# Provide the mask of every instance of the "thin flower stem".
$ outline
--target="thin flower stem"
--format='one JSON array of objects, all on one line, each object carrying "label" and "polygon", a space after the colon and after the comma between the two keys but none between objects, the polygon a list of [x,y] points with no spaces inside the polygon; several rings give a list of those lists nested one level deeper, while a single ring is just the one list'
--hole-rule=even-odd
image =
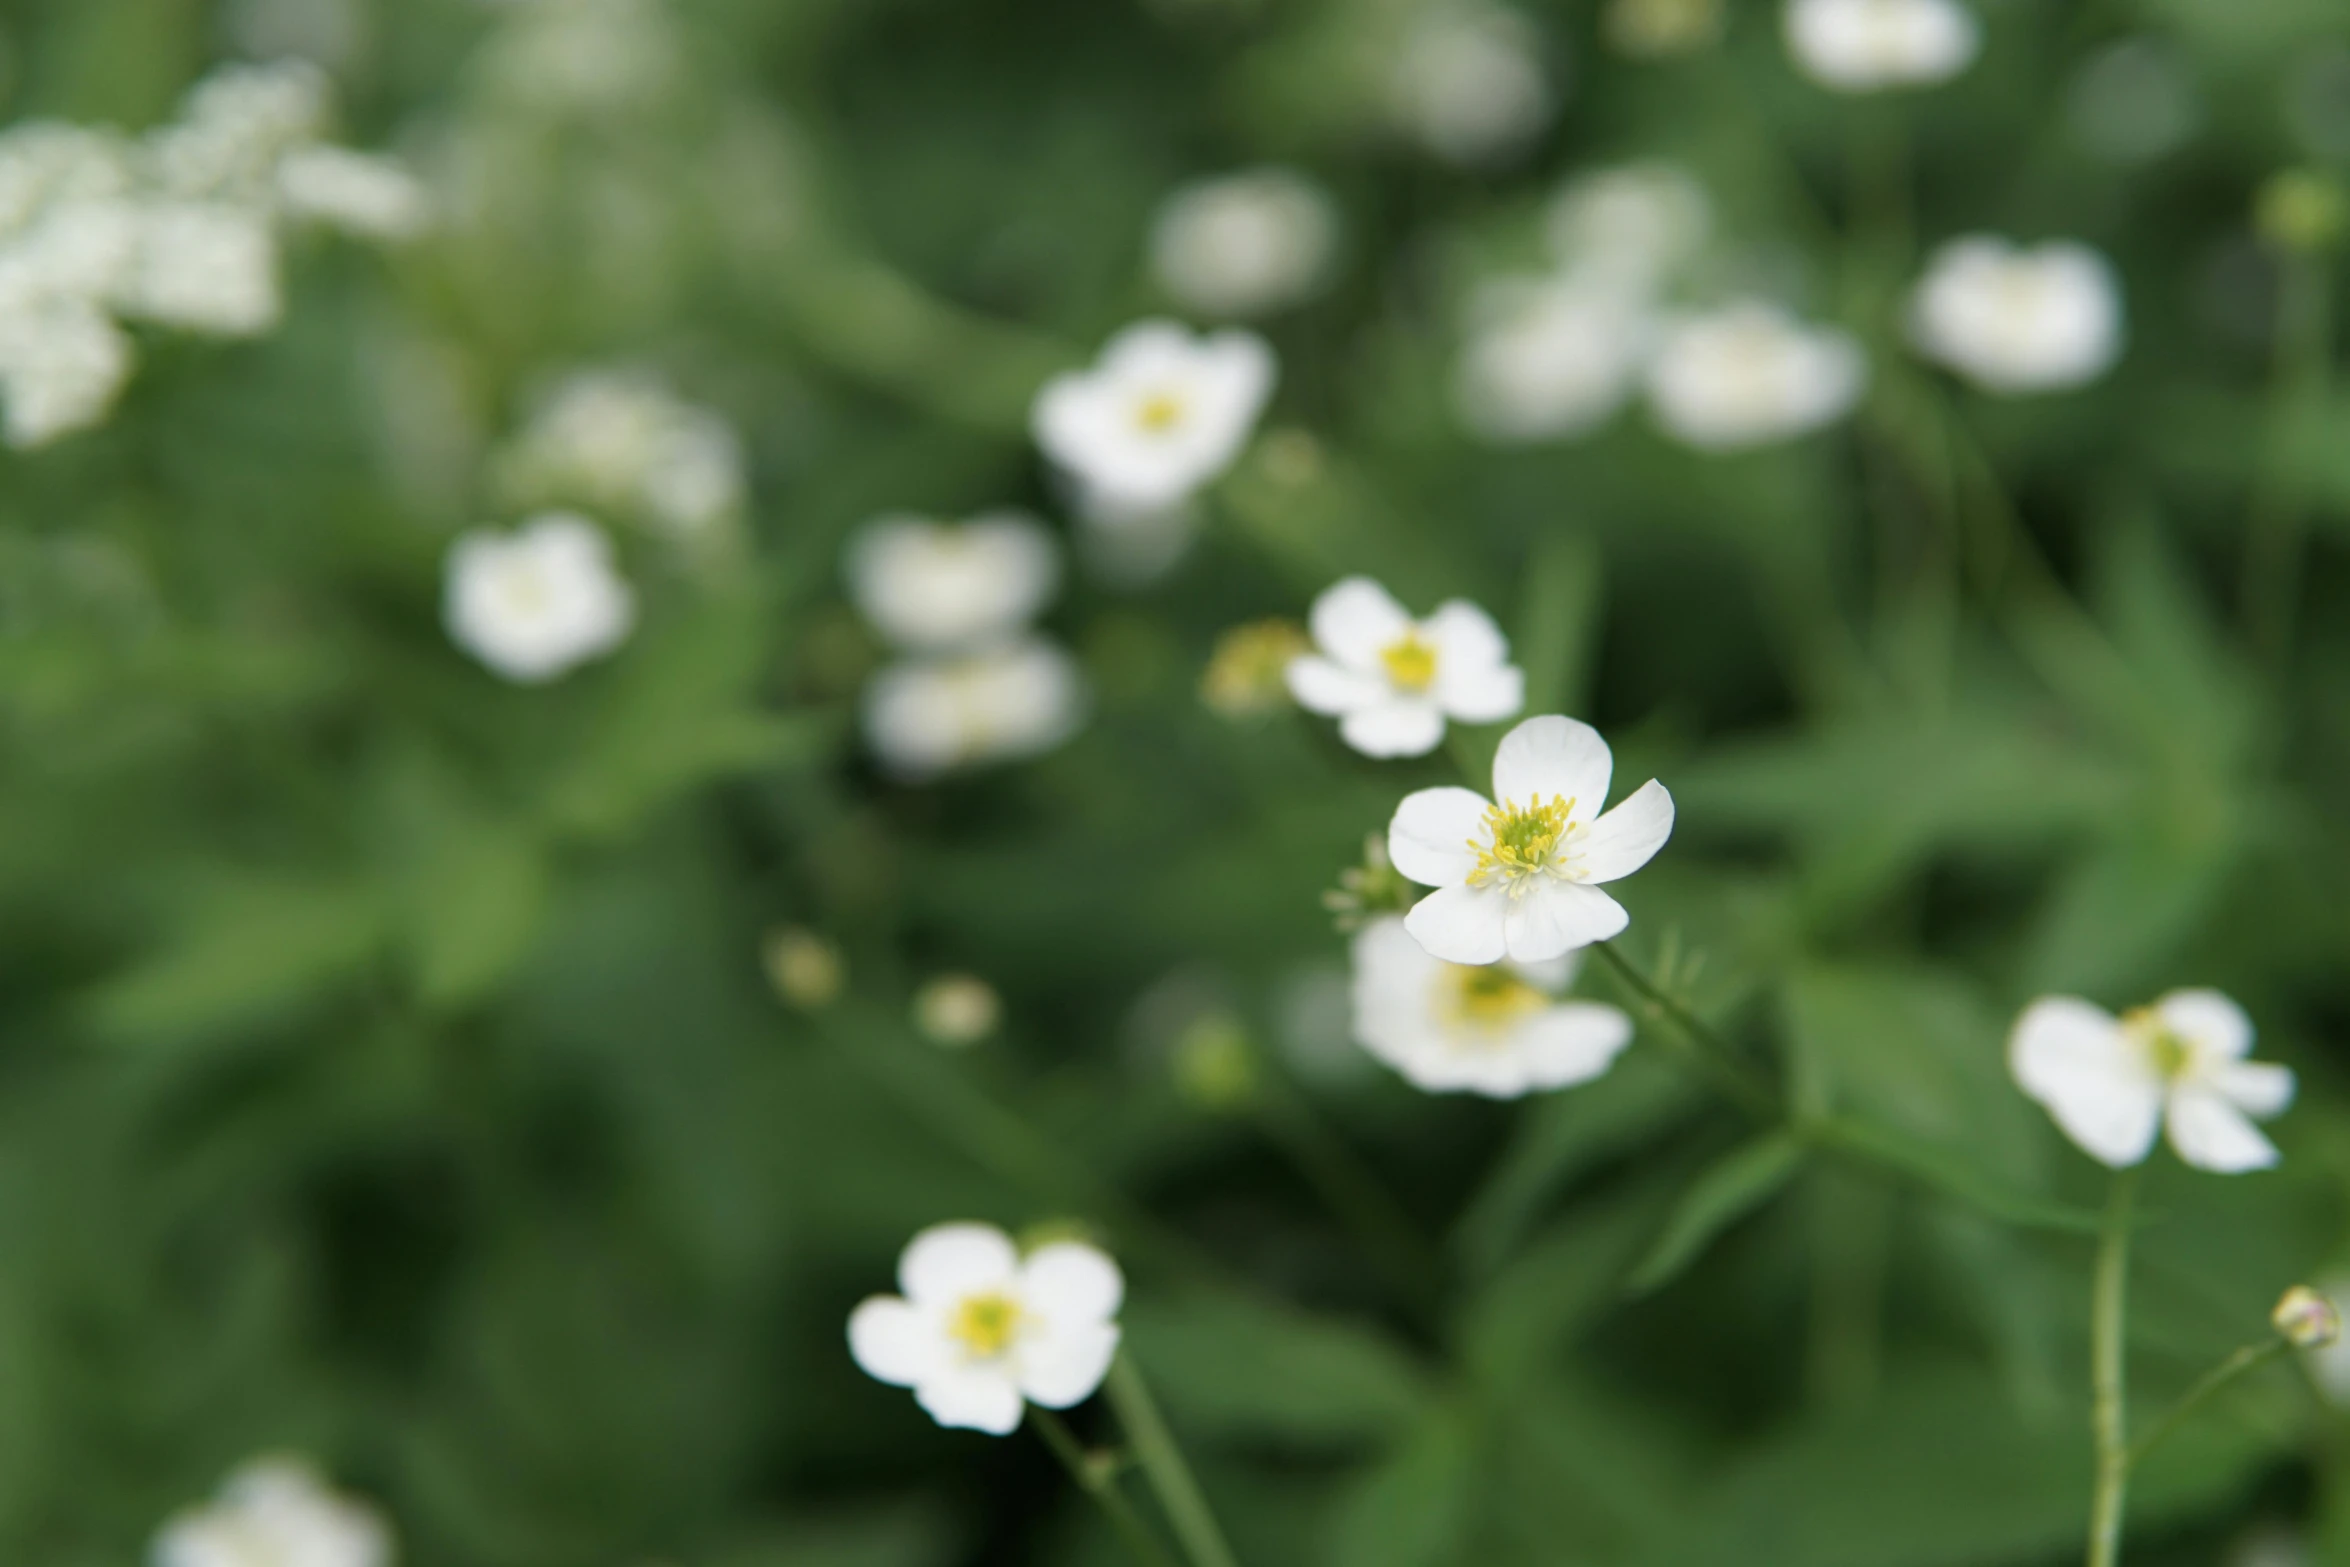
[{"label": "thin flower stem", "polygon": [[1692,1049],[1692,1057],[1726,1095],[1763,1120],[1775,1120],[1782,1114],[1778,1096],[1746,1059],[1719,1033],[1640,972],[1611,942],[1601,941],[1590,947],[1606,962],[1617,979],[1640,999],[1651,1017],[1671,1021],[1680,1039]]},{"label": "thin flower stem", "polygon": [[2125,1455],[2125,1466],[2134,1469],[2145,1457],[2178,1429],[2200,1407],[2237,1378],[2285,1351],[2289,1346],[2282,1337],[2273,1337],[2241,1347],[2204,1375],[2129,1448]]},{"label": "thin flower stem", "polygon": [[1191,1471],[1130,1356],[1121,1352],[1113,1362],[1106,1384],[1107,1393],[1137,1457],[1193,1567],[1236,1567],[1236,1560]]},{"label": "thin flower stem", "polygon": [[2086,1567],[2117,1567],[2131,1454],[2126,1437],[2126,1390],[2125,1357],[2127,1271],[2136,1170],[2126,1168],[2115,1175],[2094,1274],[2091,1333],[2093,1411],[2096,1465]]},{"label": "thin flower stem", "polygon": [[1115,1469],[1088,1454],[1064,1421],[1054,1412],[1031,1404],[1025,1418],[1067,1470],[1073,1481],[1097,1503],[1138,1562],[1147,1567],[1173,1567],[1173,1559],[1119,1487]]},{"label": "thin flower stem", "polygon": [[1255,1102],[1263,1128],[1340,1219],[1352,1231],[1415,1310],[1433,1309],[1442,1267],[1435,1252],[1398,1200],[1345,1142],[1320,1119],[1303,1095],[1269,1068],[1263,1072]]}]

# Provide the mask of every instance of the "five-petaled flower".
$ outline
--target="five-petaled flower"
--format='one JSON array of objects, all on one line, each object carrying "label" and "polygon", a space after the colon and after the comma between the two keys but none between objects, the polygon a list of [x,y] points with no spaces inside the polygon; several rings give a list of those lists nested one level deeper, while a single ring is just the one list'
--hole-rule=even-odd
[{"label": "five-petaled flower", "polygon": [[2042,1105],[2080,1148],[2112,1168],[2126,1168],[2144,1161],[2163,1127],[2175,1152],[2190,1166],[2223,1174],[2271,1167],[2278,1151],[2247,1117],[2271,1117],[2287,1108],[2295,1092],[2295,1077],[2289,1068],[2247,1060],[2255,1034],[2250,1020],[2234,1001],[2213,989],[2177,990],[2117,1018],[2081,998],[2043,997],[2024,1010],[2008,1045],[2011,1071],[2022,1090]]},{"label": "five-petaled flower", "polygon": [[1389,827],[1388,852],[1396,868],[1414,881],[1437,888],[1406,915],[1406,927],[1430,954],[1454,963],[1540,962],[1620,933],[1630,921],[1626,911],[1597,885],[1625,877],[1649,861],[1672,832],[1672,797],[1654,779],[1601,815],[1612,772],[1612,753],[1594,728],[1571,718],[1548,715],[1525,720],[1504,737],[1494,759],[1494,801],[1459,786],[1421,790],[1402,800]]},{"label": "five-petaled flower", "polygon": [[1031,414],[1034,436],[1045,454],[1075,479],[1089,508],[1113,514],[1143,516],[1174,508],[1236,460],[1272,389],[1276,366],[1268,344],[1254,334],[1233,328],[1199,337],[1173,321],[1147,320],[1126,328],[1109,341],[1094,367],[1057,376],[1040,391]]},{"label": "five-petaled flower", "polygon": [[912,1388],[920,1405],[942,1425],[1006,1435],[1019,1425],[1025,1402],[1060,1410],[1091,1396],[1107,1373],[1121,1336],[1114,1318],[1123,1297],[1123,1278],[1112,1260],[1093,1246],[1068,1240],[1044,1245],[1023,1257],[1005,1233],[984,1223],[951,1223],[924,1230],[909,1243],[898,1264],[902,1296],[873,1296],[857,1307],[847,1327],[851,1352],[859,1367],[882,1382]]},{"label": "five-petaled flower", "polygon": [[1415,621],[1376,581],[1358,576],[1343,579],[1317,598],[1308,621],[1318,652],[1294,659],[1286,673],[1292,694],[1308,710],[1340,717],[1340,734],[1355,750],[1374,757],[1415,756],[1431,752],[1443,738],[1447,719],[1490,723],[1515,715],[1523,704],[1523,673],[1507,662],[1507,642],[1486,612],[1463,600],[1447,601],[1426,621]]}]

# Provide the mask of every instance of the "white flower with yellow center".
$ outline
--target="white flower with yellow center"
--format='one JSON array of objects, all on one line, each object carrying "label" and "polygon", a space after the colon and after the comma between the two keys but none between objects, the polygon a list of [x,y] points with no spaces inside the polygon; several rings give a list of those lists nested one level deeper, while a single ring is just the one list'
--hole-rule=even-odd
[{"label": "white flower with yellow center", "polygon": [[868,684],[862,713],[868,743],[885,768],[903,777],[920,779],[957,767],[1032,756],[1055,747],[1079,726],[1086,704],[1086,684],[1073,659],[1061,647],[1038,636],[949,658],[911,660],[886,668]]},{"label": "white flower with yellow center", "polygon": [[2171,991],[2151,1005],[2116,1017],[2082,999],[2061,996],[2038,999],[2019,1018],[2009,1042],[2010,1071],[2024,1092],[2047,1109],[2067,1135],[2088,1154],[2115,1169],[2137,1165],[2149,1155],[2158,1131],[2166,1127],[2170,1145],[2185,1163],[2205,1171],[2236,1173],[2269,1167],[2278,1160],[2277,1150],[2248,1118],[2276,1116],[2290,1104],[2296,1087],[2290,1068],[2247,1060],[2255,1034],[2250,1020],[2234,1001],[2213,989]]},{"label": "white flower with yellow center", "polygon": [[847,576],[856,604],[875,629],[901,649],[920,652],[946,651],[988,643],[1026,626],[1050,599],[1060,577],[1060,558],[1052,538],[1035,520],[1017,512],[994,512],[954,526],[907,515],[885,516],[865,525],[851,540],[846,555]]},{"label": "white flower with yellow center", "polygon": [[1237,319],[1260,315],[1297,303],[1312,295],[1327,275],[1337,239],[1337,215],[1331,198],[1317,185],[1293,170],[1269,167],[1202,181],[1180,188],[1162,204],[1151,232],[1150,257],[1154,274],[1168,293],[1189,309],[1214,317]]},{"label": "white flower with yellow center", "polygon": [[1173,322],[1153,320],[1131,325],[1111,339],[1093,368],[1057,375],[1040,391],[1032,412],[1033,434],[1045,454],[1107,510],[1149,515],[1173,507],[1228,468],[1246,444],[1273,386],[1275,366],[1271,349],[1255,334],[1231,329],[1200,336]]},{"label": "white flower with yellow center", "polygon": [[1376,581],[1360,576],[1343,579],[1316,598],[1308,623],[1317,650],[1289,663],[1286,682],[1300,705],[1319,714],[1339,716],[1342,739],[1361,754],[1378,757],[1425,755],[1441,742],[1448,719],[1474,723],[1498,721],[1516,715],[1523,703],[1523,672],[1507,662],[1507,642],[1486,612],[1463,600],[1447,601],[1428,620],[1416,621]]},{"label": "white flower with yellow center", "polygon": [[1867,366],[1858,346],[1842,331],[1807,326],[1773,305],[1749,303],[1682,320],[1667,333],[1649,372],[1649,396],[1658,421],[1671,436],[1700,449],[1719,451],[1742,449],[1789,439],[1831,423],[1849,411],[1864,386]]},{"label": "white flower with yellow center", "polygon": [[1622,932],[1630,916],[1600,885],[1630,875],[1652,858],[1671,833],[1675,811],[1668,791],[1653,779],[1602,815],[1612,771],[1612,753],[1594,728],[1569,717],[1547,715],[1525,720],[1504,737],[1495,757],[1492,802],[1464,787],[1419,790],[1402,800],[1389,827],[1388,852],[1395,869],[1413,881],[1438,888],[1408,911],[1405,926],[1431,955],[1457,964],[1538,963]]},{"label": "white flower with yellow center", "polygon": [[1471,1092],[1500,1099],[1587,1082],[1603,1074],[1632,1038],[1633,1024],[1624,1011],[1603,1004],[1559,999],[1573,975],[1574,958],[1568,955],[1546,963],[1462,965],[1429,955],[1400,919],[1386,918],[1367,925],[1353,938],[1353,1030],[1361,1045],[1416,1086],[1431,1092]]},{"label": "white flower with yellow center", "polygon": [[847,1326],[851,1353],[859,1367],[883,1383],[913,1388],[917,1401],[939,1424],[1004,1435],[1019,1426],[1025,1402],[1056,1410],[1071,1407],[1094,1393],[1107,1373],[1121,1337],[1115,1317],[1123,1297],[1123,1278],[1112,1260],[1093,1246],[1075,1242],[1048,1243],[1023,1257],[1003,1231],[981,1223],[939,1225],[917,1234],[901,1256],[898,1273],[902,1296],[871,1296],[856,1308]]},{"label": "white flower with yellow center", "polygon": [[1799,66],[1819,84],[1844,92],[1866,92],[1936,83],[1952,77],[1972,62],[1980,47],[1980,27],[1972,13],[1956,0],[1790,0],[1784,17],[1787,43]]},{"label": "white flower with yellow center", "polygon": [[538,515],[508,536],[479,530],[455,541],[446,564],[445,619],[454,641],[498,674],[517,683],[542,683],[618,646],[634,627],[634,593],[616,572],[605,536],[586,519],[566,512]]},{"label": "white flower with yellow center", "polygon": [[2075,242],[2054,242],[2027,249],[1993,236],[1971,236],[1950,242],[1937,251],[1911,301],[1910,335],[1921,350],[1991,392],[2013,394],[2060,390],[2090,382],[2110,368],[2122,350],[2123,328],[2120,291],[2111,266],[2098,252]]},{"label": "white flower with yellow center", "polygon": [[288,1459],[265,1459],[248,1464],[229,1478],[214,1501],[174,1516],[159,1531],[149,1552],[150,1567],[390,1567],[392,1543],[383,1522],[372,1509],[327,1487],[307,1465]]}]

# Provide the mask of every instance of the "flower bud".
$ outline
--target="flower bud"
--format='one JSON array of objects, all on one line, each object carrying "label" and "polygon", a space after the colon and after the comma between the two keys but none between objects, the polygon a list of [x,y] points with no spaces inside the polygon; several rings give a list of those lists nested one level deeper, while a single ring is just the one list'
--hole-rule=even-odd
[{"label": "flower bud", "polygon": [[2255,226],[2262,238],[2274,248],[2293,254],[2320,256],[2338,250],[2350,228],[2350,194],[2332,174],[2310,169],[2287,169],[2274,174],[2262,185],[2255,199]]},{"label": "flower bud", "polygon": [[1312,650],[1310,641],[1299,626],[1288,620],[1276,618],[1248,623],[1229,629],[1220,636],[1201,679],[1201,698],[1209,708],[1225,718],[1251,718],[1275,711],[1290,701],[1285,672],[1292,660]]},{"label": "flower bud", "polygon": [[784,927],[769,934],[762,948],[762,960],[768,979],[782,999],[798,1009],[812,1011],[828,1005],[838,997],[846,981],[846,964],[836,943],[802,927]]},{"label": "flower bud", "polygon": [[966,973],[950,973],[933,977],[916,992],[912,1009],[917,1027],[936,1044],[951,1048],[968,1048],[995,1032],[1002,1011],[997,992],[983,980]]},{"label": "flower bud", "polygon": [[1174,1041],[1171,1064],[1176,1086],[1185,1098],[1203,1108],[1218,1111],[1232,1111],[1252,1100],[1257,1090],[1259,1070],[1254,1047],[1242,1023],[1228,1014],[1212,1011],[1193,1020]]},{"label": "flower bud", "polygon": [[1613,0],[1603,17],[1602,32],[1607,42],[1620,53],[1636,58],[1665,58],[1701,50],[1721,41],[1726,19],[1722,0]]},{"label": "flower bud", "polygon": [[1419,890],[1395,870],[1388,857],[1384,836],[1374,832],[1365,838],[1362,862],[1340,872],[1337,886],[1323,891],[1322,904],[1333,915],[1336,928],[1342,932],[1353,931],[1380,914],[1405,912],[1416,900]]},{"label": "flower bud", "polygon": [[2285,1292],[2272,1312],[2271,1321],[2278,1334],[2294,1347],[2305,1350],[2323,1349],[2335,1343],[2341,1337],[2341,1319],[2336,1307],[2322,1295],[2306,1285],[2295,1285]]}]

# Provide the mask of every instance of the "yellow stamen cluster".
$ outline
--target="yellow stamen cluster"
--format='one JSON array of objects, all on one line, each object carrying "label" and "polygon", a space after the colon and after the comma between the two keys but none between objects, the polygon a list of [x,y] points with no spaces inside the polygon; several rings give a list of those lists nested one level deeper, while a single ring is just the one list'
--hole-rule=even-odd
[{"label": "yellow stamen cluster", "polygon": [[2126,1031],[2139,1042],[2157,1076],[2166,1082],[2172,1082],[2184,1075],[2193,1063],[2196,1054],[2191,1043],[2166,1027],[2152,1008],[2137,1008],[2123,1014],[2121,1021]]},{"label": "yellow stamen cluster", "polygon": [[1186,402],[1174,392],[1158,391],[1143,398],[1135,409],[1135,422],[1146,432],[1157,434],[1170,430],[1184,419],[1186,412]]},{"label": "yellow stamen cluster", "polygon": [[1545,798],[1537,793],[1526,806],[1495,804],[1483,816],[1488,841],[1467,840],[1478,861],[1467,879],[1468,885],[1481,887],[1498,880],[1517,892],[1539,874],[1561,874],[1556,863],[1561,843],[1572,825],[1573,797]]},{"label": "yellow stamen cluster", "polygon": [[1438,1004],[1448,1019],[1482,1033],[1497,1034],[1549,1004],[1549,996],[1500,964],[1483,966],[1449,965]]},{"label": "yellow stamen cluster", "polygon": [[1019,1301],[998,1292],[970,1296],[961,1301],[947,1323],[947,1333],[975,1357],[986,1359],[1002,1355],[1022,1329],[1025,1315]]},{"label": "yellow stamen cluster", "polygon": [[1437,649],[1420,638],[1416,631],[1407,631],[1404,636],[1381,650],[1381,660],[1389,681],[1400,689],[1412,692],[1425,692],[1434,682],[1437,671]]}]

